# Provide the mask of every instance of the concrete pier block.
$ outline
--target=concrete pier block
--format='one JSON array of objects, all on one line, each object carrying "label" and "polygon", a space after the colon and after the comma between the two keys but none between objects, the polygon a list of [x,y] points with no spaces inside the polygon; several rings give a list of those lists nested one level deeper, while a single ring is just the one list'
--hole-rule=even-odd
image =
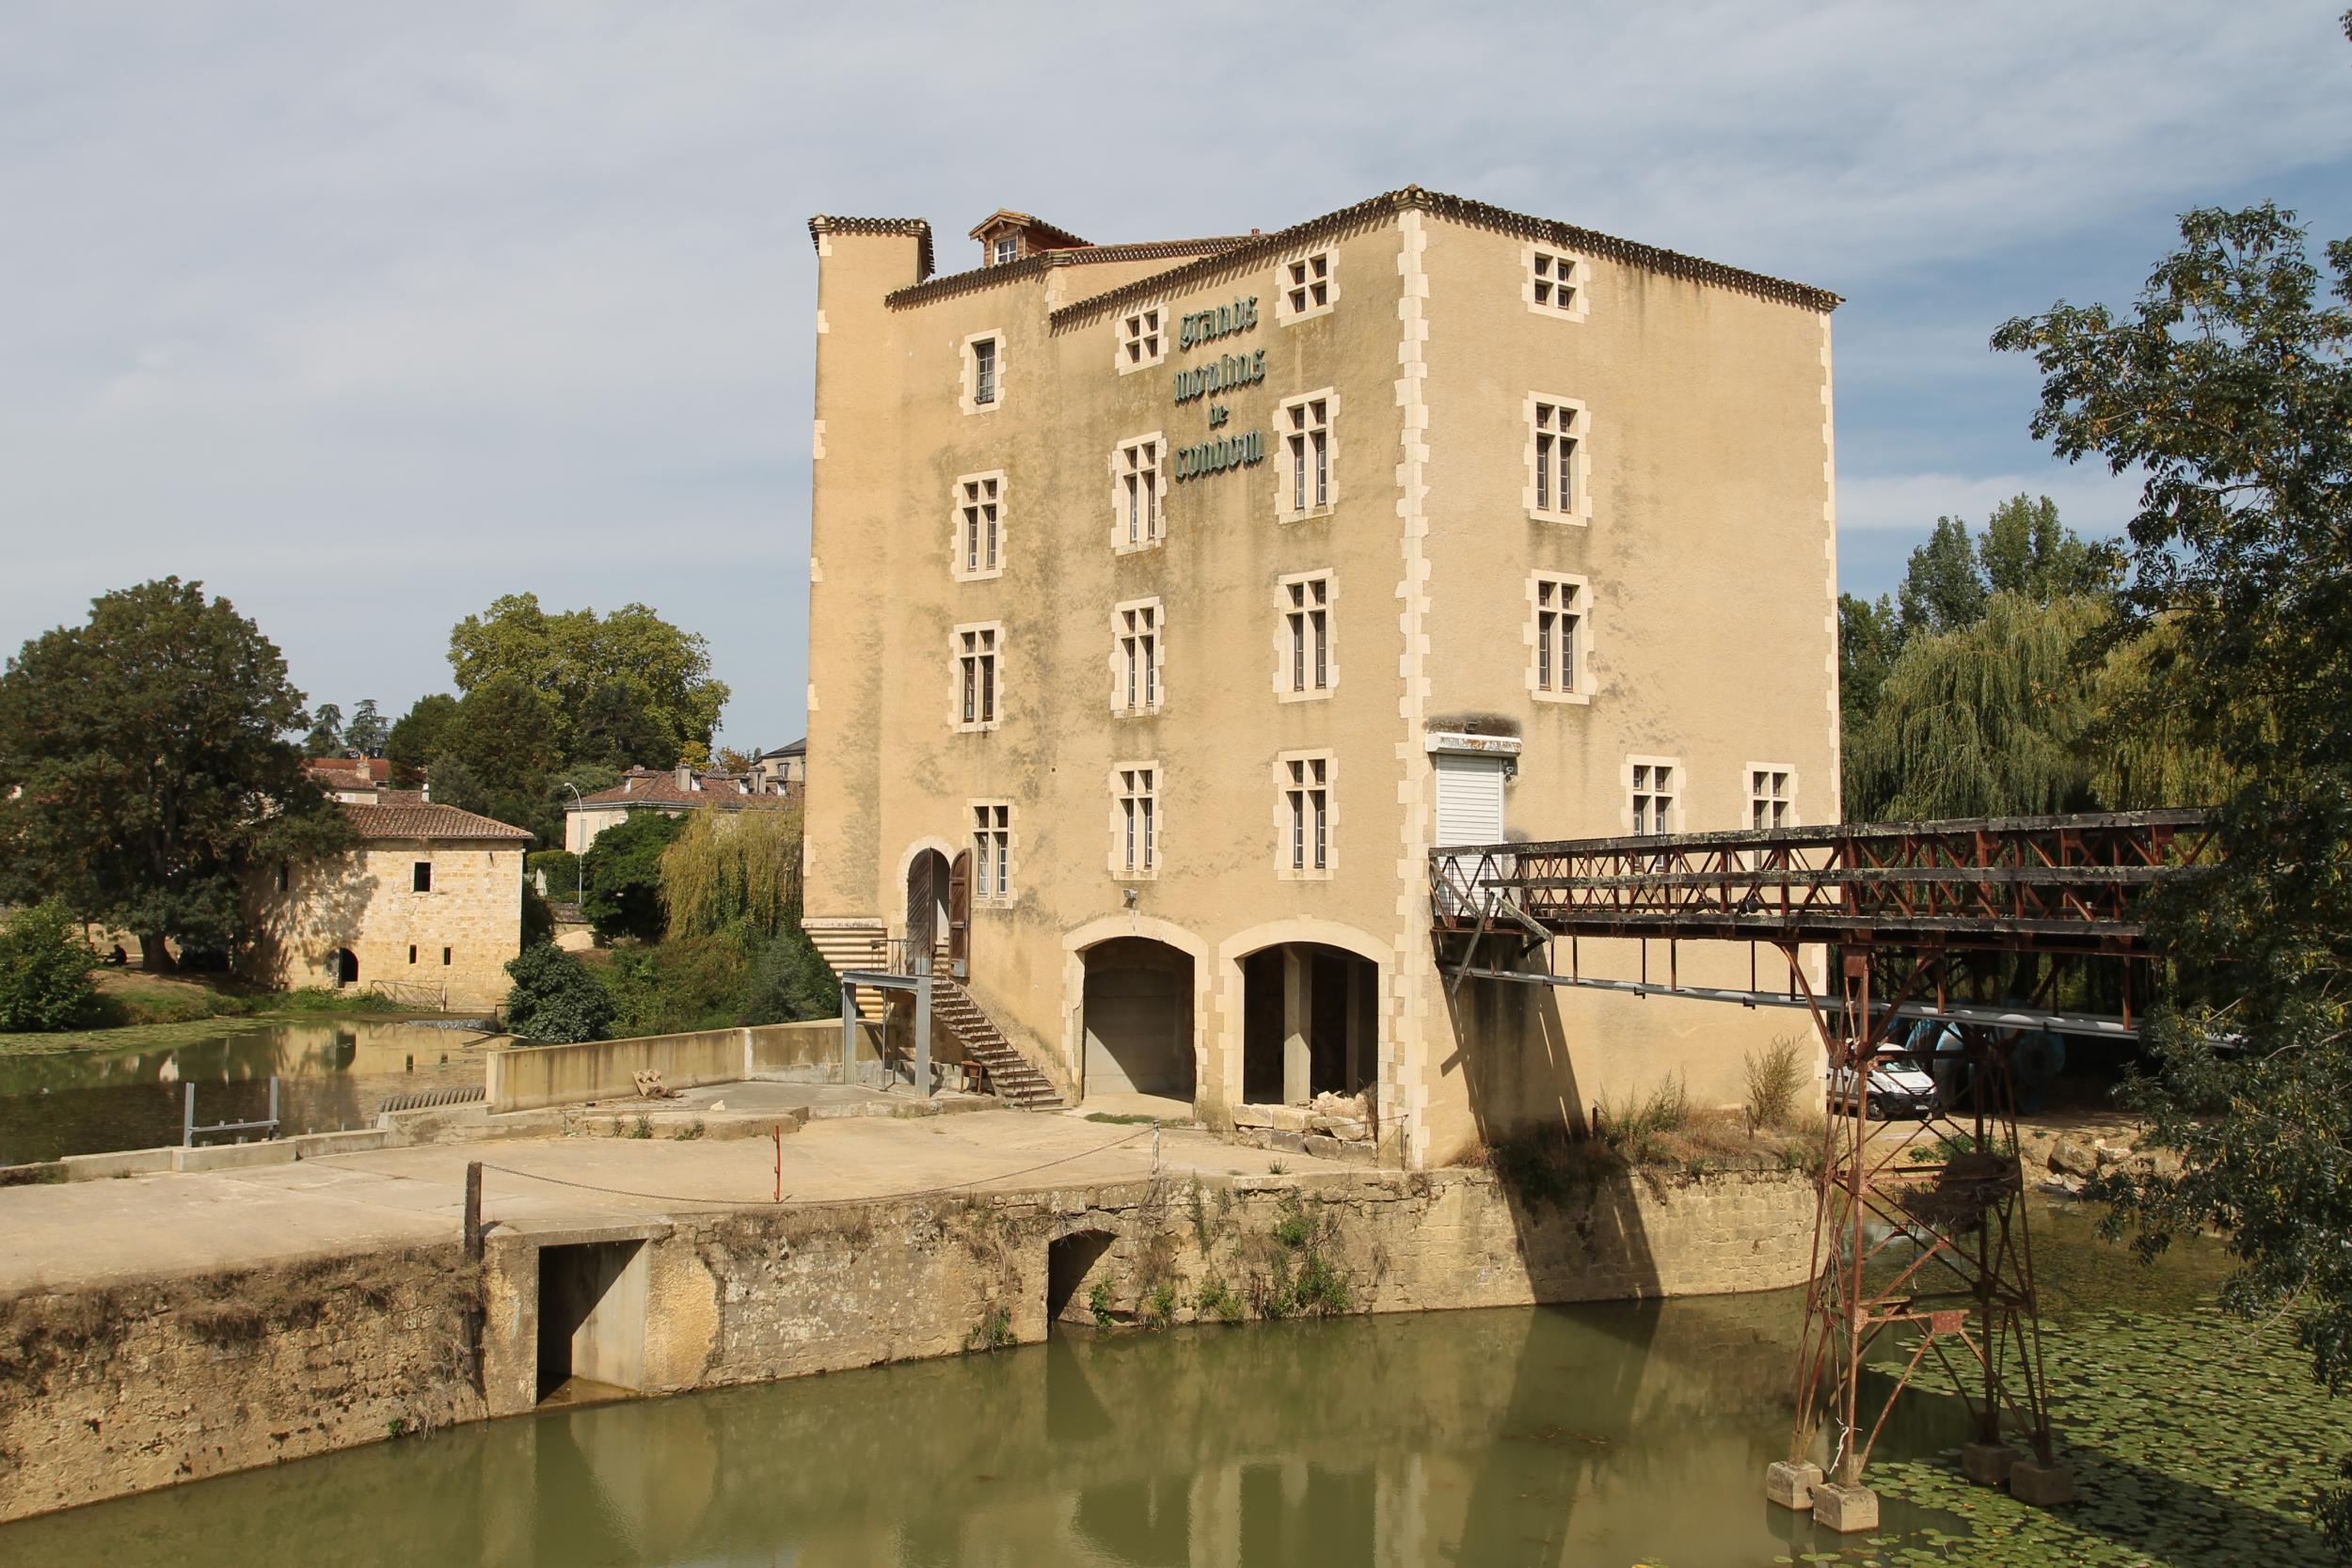
[{"label": "concrete pier block", "polygon": [[1822,1483],[1823,1473],[1819,1465],[1811,1463],[1774,1462],[1768,1467],[1766,1495],[1769,1501],[1779,1506],[1799,1511],[1810,1510],[1813,1505],[1814,1491]]},{"label": "concrete pier block", "polygon": [[1812,1513],[1816,1524],[1839,1533],[1851,1533],[1877,1528],[1880,1517],[1880,1505],[1876,1492],[1865,1486],[1824,1483],[1815,1488]]},{"label": "concrete pier block", "polygon": [[2009,1479],[2010,1492],[2019,1500],[2035,1506],[2048,1507],[2075,1501],[2077,1495],[2069,1467],[2056,1462],[2045,1464],[2036,1459],[2020,1457],[2011,1468]]},{"label": "concrete pier block", "polygon": [[2015,1465],[2023,1457],[2016,1449],[2007,1444],[1973,1442],[1962,1446],[1961,1469],[1968,1479],[1979,1484],[1997,1486],[2007,1483]]}]

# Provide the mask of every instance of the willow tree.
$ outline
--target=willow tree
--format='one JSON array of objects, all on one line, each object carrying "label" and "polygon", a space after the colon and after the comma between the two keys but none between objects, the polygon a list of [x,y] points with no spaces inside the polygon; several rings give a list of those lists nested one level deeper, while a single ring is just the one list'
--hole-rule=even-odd
[{"label": "willow tree", "polygon": [[660,891],[671,937],[708,935],[727,928],[771,937],[798,924],[801,909],[802,812],[794,806],[730,812],[707,811],[694,814],[684,832],[662,852]]},{"label": "willow tree", "polygon": [[1857,821],[2049,814],[2087,809],[2091,800],[2091,769],[2082,743],[2090,718],[2096,657],[2088,641],[2107,612],[2100,600],[2079,596],[2040,604],[2019,594],[1994,594],[1980,619],[1953,630],[1912,638],[1885,673],[1874,708],[1859,730],[1846,738],[1847,817]]}]

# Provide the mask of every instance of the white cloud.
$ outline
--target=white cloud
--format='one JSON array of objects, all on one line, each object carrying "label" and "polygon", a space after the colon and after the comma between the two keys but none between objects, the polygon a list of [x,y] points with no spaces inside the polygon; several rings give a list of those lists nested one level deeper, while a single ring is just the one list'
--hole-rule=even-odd
[{"label": "white cloud", "polygon": [[[2201,5],[1626,6],[1376,4],[1327,14],[1310,52],[1281,47],[1263,8],[1216,3],[1183,8],[552,4],[437,0],[374,8],[251,2],[188,8],[20,0],[0,35],[0,285],[12,308],[0,321],[1,646],[74,613],[87,594],[159,569],[248,582],[247,612],[284,619],[298,680],[348,692],[389,665],[431,670],[447,628],[439,608],[387,609],[363,641],[329,636],[302,596],[339,594],[370,560],[454,562],[476,603],[563,561],[606,603],[632,596],[650,550],[714,563],[661,580],[679,620],[769,626],[729,720],[774,735],[797,722],[803,677],[771,632],[803,592],[813,259],[801,222],[813,211],[930,215],[947,266],[965,265],[963,224],[999,203],[1038,211],[1101,240],[1275,227],[1412,180],[1866,296],[1922,270],[1983,257],[2033,282],[2030,305],[2076,291],[2070,248],[2152,205],[2184,207],[2286,168],[2343,167],[2352,138],[2341,103],[2348,55],[2323,8],[2240,8],[2221,28]],[[1879,399],[1934,404],[1949,378],[1983,376],[1982,334],[2008,304],[1931,300],[1899,343],[1840,327],[1839,355]],[[1844,482],[1848,528],[1887,531],[2057,481],[1966,473],[1963,456],[1908,451],[1900,462],[1937,472]],[[2129,511],[2077,471],[2069,517]]]}]

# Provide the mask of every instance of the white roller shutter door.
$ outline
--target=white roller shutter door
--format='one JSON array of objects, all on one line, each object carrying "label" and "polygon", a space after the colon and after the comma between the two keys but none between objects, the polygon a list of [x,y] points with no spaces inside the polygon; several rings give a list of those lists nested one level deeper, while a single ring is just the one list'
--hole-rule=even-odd
[{"label": "white roller shutter door", "polygon": [[1491,845],[1504,840],[1504,783],[1509,761],[1503,756],[1440,752],[1435,755],[1437,817],[1434,846]]}]

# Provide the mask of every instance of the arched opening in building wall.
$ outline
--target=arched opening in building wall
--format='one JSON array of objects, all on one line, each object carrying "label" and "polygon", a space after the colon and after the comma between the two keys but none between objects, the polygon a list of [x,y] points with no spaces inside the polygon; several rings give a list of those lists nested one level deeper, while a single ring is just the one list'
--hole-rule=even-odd
[{"label": "arched opening in building wall", "polygon": [[341,988],[357,984],[359,976],[359,964],[355,953],[347,948],[338,948],[331,960],[331,966],[336,985]]},{"label": "arched opening in building wall", "polygon": [[1083,999],[1086,1092],[1089,1097],[1111,1093],[1138,1093],[1193,1100],[1195,1088],[1193,960],[1189,955],[1165,942],[1142,937],[1119,937],[1087,947],[1082,956],[1086,970]]},{"label": "arched opening in building wall", "polygon": [[1089,1229],[1060,1237],[1048,1243],[1046,1316],[1049,1327],[1062,1321],[1089,1275],[1116,1239],[1109,1231]]},{"label": "arched opening in building wall", "polygon": [[1356,1095],[1375,1080],[1378,1067],[1378,966],[1374,961],[1337,947],[1312,942],[1290,942],[1266,947],[1244,958],[1243,1101],[1252,1104],[1304,1104],[1319,1094]]},{"label": "arched opening in building wall", "polygon": [[918,849],[909,863],[906,878],[906,932],[910,956],[926,957],[933,955],[948,930],[951,871],[946,857],[935,848]]}]

